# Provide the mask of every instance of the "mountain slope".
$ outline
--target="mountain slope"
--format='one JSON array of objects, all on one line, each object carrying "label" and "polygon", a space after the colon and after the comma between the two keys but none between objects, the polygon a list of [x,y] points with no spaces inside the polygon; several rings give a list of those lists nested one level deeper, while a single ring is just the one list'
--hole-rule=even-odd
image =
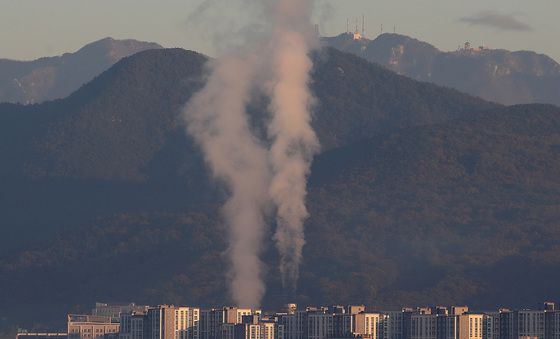
[{"label": "mountain slope", "polygon": [[[295,299],[302,303],[366,302],[370,307],[385,308],[406,305],[467,303],[476,308],[492,309],[500,305],[520,307],[533,304],[537,300],[560,297],[557,288],[560,260],[558,219],[560,212],[560,111],[553,107],[524,106],[490,112],[479,118],[405,129],[370,139],[322,154],[315,163],[310,185],[309,203],[311,218],[307,224],[305,253],[299,292]],[[216,216],[218,205],[197,206],[198,212],[126,213],[105,217],[58,237],[55,241],[22,251],[0,262],[4,288],[2,298],[10,308],[9,316],[24,319],[30,316],[30,310],[16,308],[18,303],[33,304],[38,319],[61,325],[64,311],[78,309],[76,299],[85,307],[100,298],[106,300],[123,299],[149,303],[165,302],[215,305],[226,301],[224,271],[225,230]],[[277,261],[269,243],[266,260],[271,269],[266,305],[276,306],[285,301],[274,268]],[[53,309],[53,303],[58,311],[47,317],[39,312],[45,308]],[[30,278],[37,275],[43,278],[39,281]],[[50,286],[65,287],[51,291]]]},{"label": "mountain slope", "polygon": [[[30,106],[0,105],[0,119],[7,119],[0,128],[5,129],[5,146],[11,142],[10,138],[20,138],[26,133],[14,132],[13,124],[24,130],[29,129],[29,139],[18,142],[16,147],[29,147],[25,152],[30,152],[24,162],[8,161],[13,167],[4,167],[1,171],[19,174],[24,173],[28,177],[62,177],[132,181],[145,181],[149,176],[146,166],[174,133],[183,131],[180,113],[188,98],[203,84],[203,68],[207,58],[195,53],[176,49],[147,51],[125,59],[66,99],[41,105]],[[323,150],[339,147],[384,131],[411,126],[438,123],[498,106],[454,91],[419,82],[400,76],[353,56],[330,49],[316,56],[312,88],[319,100],[313,125],[319,136]],[[260,120],[268,118],[260,106],[251,112]],[[24,151],[12,152],[21,155]]]},{"label": "mountain slope", "polygon": [[27,104],[41,102],[65,97],[107,69],[122,58],[147,49],[157,49],[162,48],[159,44],[129,40],[117,40],[106,38],[86,45],[75,53],[66,53],[62,56],[41,58],[33,61],[20,61],[0,59],[0,102],[22,103]]},{"label": "mountain slope", "polygon": [[406,36],[395,34],[383,34],[372,40],[354,40],[352,35],[343,34],[337,37],[323,38],[324,44],[357,55],[369,61],[380,64],[400,74],[422,81],[426,81],[452,88],[492,101],[504,104],[545,103],[560,105],[560,65],[548,56],[526,51],[513,52],[502,50],[466,48],[453,52],[443,52],[429,44]]},{"label": "mountain slope", "polygon": [[[482,117],[402,130],[358,143],[321,155],[314,163],[310,197],[312,221],[308,228],[307,267],[304,286],[312,286],[312,282],[323,280],[323,284],[306,290],[318,300],[322,295],[334,303],[339,298],[358,301],[364,292],[375,306],[468,303],[477,308],[491,309],[500,305],[526,306],[549,297],[554,299],[560,296],[556,283],[560,277],[559,225],[560,205],[560,109],[550,106],[519,106],[485,113]],[[329,248],[329,256],[323,256],[321,248]],[[322,269],[310,268],[320,261]]]},{"label": "mountain slope", "polygon": [[[15,242],[3,236],[5,251],[33,238],[41,239],[53,229],[59,229],[122,210],[156,210],[160,208],[181,208],[187,202],[215,201],[221,190],[209,181],[198,149],[185,134],[180,112],[192,93],[201,87],[203,67],[207,59],[196,53],[175,49],[146,51],[125,59],[66,99],[33,106],[0,105],[0,156],[5,164],[0,170],[5,190],[0,198],[5,205],[7,226],[3,231],[16,234],[24,230],[30,235]],[[495,105],[449,90],[407,79],[363,60],[334,50],[329,50],[317,56],[313,88],[320,102],[313,123],[324,151],[351,143],[387,130],[444,121],[494,107]],[[254,113],[264,119],[263,110],[256,108]],[[25,213],[30,209],[38,212],[31,214]],[[51,196],[53,191],[57,192],[55,200]]]},{"label": "mountain slope", "polygon": [[[502,107],[450,90],[408,79],[354,56],[328,48],[315,56],[312,88],[318,99],[313,122],[323,147],[312,168],[308,201],[311,216],[306,225],[306,242],[300,286],[296,295],[286,296],[281,290],[274,247],[268,239],[264,258],[269,268],[265,307],[283,304],[288,297],[302,304],[362,302],[377,308],[426,303],[468,303],[477,308],[490,308],[516,299],[520,305],[560,296],[554,285],[560,263],[558,223],[560,207],[560,110],[553,106]],[[63,327],[64,313],[85,310],[96,300],[129,300],[141,303],[182,303],[209,306],[228,301],[225,278],[227,237],[218,213],[224,194],[222,186],[210,180],[198,149],[185,133],[180,111],[191,95],[202,86],[207,58],[194,52],[173,49],[145,51],[124,59],[66,99],[37,105],[0,105],[0,175],[2,216],[0,240],[0,317],[6,325],[32,328]],[[250,110],[257,123],[267,116],[257,101]],[[501,276],[515,283],[503,284]]]}]

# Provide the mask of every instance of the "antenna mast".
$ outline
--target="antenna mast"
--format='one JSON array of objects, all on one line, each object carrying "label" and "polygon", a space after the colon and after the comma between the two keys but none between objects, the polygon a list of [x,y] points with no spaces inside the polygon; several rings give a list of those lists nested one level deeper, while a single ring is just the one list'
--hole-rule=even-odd
[{"label": "antenna mast", "polygon": [[362,15],[362,37],[365,38],[365,15]]}]

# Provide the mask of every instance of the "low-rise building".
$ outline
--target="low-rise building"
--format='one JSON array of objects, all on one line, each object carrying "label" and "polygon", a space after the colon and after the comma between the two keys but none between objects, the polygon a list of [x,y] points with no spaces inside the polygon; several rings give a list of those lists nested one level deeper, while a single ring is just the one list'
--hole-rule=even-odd
[{"label": "low-rise building", "polygon": [[33,332],[21,331],[16,334],[16,339],[67,339],[68,337],[67,333],[59,332]]},{"label": "low-rise building", "polygon": [[68,339],[96,339],[117,338],[120,328],[120,324],[119,319],[109,316],[79,315],[70,314],[67,318],[67,327]]},{"label": "low-rise building", "polygon": [[126,304],[119,304],[101,303],[97,302],[92,310],[91,315],[100,316],[104,316],[108,317],[119,318],[121,314],[144,313],[148,310],[148,306],[138,305],[134,303]]}]

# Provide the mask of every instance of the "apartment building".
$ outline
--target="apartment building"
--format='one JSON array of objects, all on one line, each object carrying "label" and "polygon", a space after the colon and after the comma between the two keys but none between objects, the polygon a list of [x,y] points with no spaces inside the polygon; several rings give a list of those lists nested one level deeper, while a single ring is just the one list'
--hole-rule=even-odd
[{"label": "apartment building", "polygon": [[[424,312],[420,313],[410,314],[409,332],[410,336],[408,339],[437,339],[437,315],[434,315]],[[407,326],[408,324],[403,325]]]},{"label": "apartment building", "polygon": [[391,311],[389,312],[384,312],[387,316],[385,323],[384,330],[384,338],[389,339],[403,339],[403,323],[404,315],[403,311]]},{"label": "apartment building", "polygon": [[200,330],[199,326],[200,314],[200,309],[192,307],[175,307],[175,339],[200,339]]},{"label": "apartment building", "polygon": [[457,316],[459,325],[458,339],[483,339],[483,334],[484,314],[478,314],[464,313]]},{"label": "apartment building", "polygon": [[437,316],[437,339],[458,339],[459,329],[458,318],[454,315],[449,316],[446,308],[444,312],[442,308]]},{"label": "apartment building", "polygon": [[121,314],[120,319],[120,328],[119,339],[144,339],[144,323],[145,313],[136,314],[138,313],[134,313],[132,314]]},{"label": "apartment building", "polygon": [[162,305],[157,307],[149,308],[146,315],[145,322],[145,330],[144,339],[176,339],[175,314],[175,307],[168,305]]},{"label": "apartment building", "polygon": [[329,314],[319,313],[310,313],[307,318],[307,339],[319,339],[332,338],[334,333],[333,328],[333,315]]},{"label": "apartment building", "polygon": [[308,317],[308,312],[299,310],[297,310],[293,314],[279,315],[279,321],[280,325],[282,325],[284,329],[285,339],[307,339]]},{"label": "apartment building", "polygon": [[560,311],[553,310],[549,311],[546,311],[545,316],[545,339],[560,339]]},{"label": "apartment building", "polygon": [[500,312],[490,312],[485,314],[483,320],[483,339],[500,339]]},{"label": "apartment building", "polygon": [[367,313],[363,312],[358,314],[353,315],[353,333],[355,336],[359,336],[363,338],[378,339],[383,338],[384,329],[384,325],[386,320],[389,316],[379,313]]}]

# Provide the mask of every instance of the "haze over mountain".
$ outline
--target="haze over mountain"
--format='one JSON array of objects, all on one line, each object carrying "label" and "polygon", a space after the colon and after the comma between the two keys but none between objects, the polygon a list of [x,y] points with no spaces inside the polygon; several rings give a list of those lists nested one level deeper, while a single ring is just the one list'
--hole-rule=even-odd
[{"label": "haze over mountain", "polygon": [[80,87],[107,69],[122,58],[147,49],[157,49],[162,47],[155,43],[143,42],[135,40],[115,40],[111,38],[106,38],[87,45],[73,53],[66,53],[62,56],[46,57],[31,61],[20,61],[4,59],[0,59],[0,102],[5,102],[29,104],[66,97]]},{"label": "haze over mountain", "polygon": [[[409,79],[357,57],[330,48],[316,54],[312,88],[318,99],[313,125],[321,141],[322,152],[315,160],[310,180],[308,202],[311,216],[307,223],[302,274],[297,294],[286,297],[281,288],[273,243],[269,243],[264,258],[270,269],[264,307],[280,305],[290,299],[303,304],[363,302],[378,309],[414,304],[464,304],[487,309],[499,306],[526,306],[547,298],[560,299],[556,284],[560,276],[560,109],[554,106],[536,105],[505,107],[438,86]],[[31,106],[0,104],[0,174],[2,218],[0,229],[0,319],[6,332],[18,326],[29,328],[64,327],[65,312],[82,312],[97,300],[114,300],[156,304],[169,303],[209,306],[229,302],[224,275],[226,242],[218,208],[226,195],[219,183],[211,181],[199,151],[187,135],[180,115],[186,101],[203,85],[205,56],[178,48],[144,51],[122,60],[66,99]],[[250,105],[255,127],[260,128],[267,103],[256,100]]]},{"label": "haze over mountain", "polygon": [[354,39],[354,34],[342,34],[338,36],[321,39],[325,44],[359,56],[369,61],[380,64],[400,74],[419,80],[457,89],[463,92],[502,104],[548,103],[560,105],[560,65],[548,56],[528,51],[511,52],[506,50],[464,46],[453,52],[442,52],[430,44],[402,35],[385,33],[373,40],[365,39]]}]

